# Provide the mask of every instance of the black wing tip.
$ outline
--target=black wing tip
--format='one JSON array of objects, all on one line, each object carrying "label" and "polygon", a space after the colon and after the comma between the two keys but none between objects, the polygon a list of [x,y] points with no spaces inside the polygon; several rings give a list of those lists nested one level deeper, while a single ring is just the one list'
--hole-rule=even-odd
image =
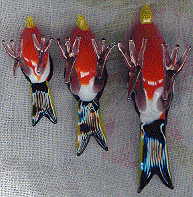
[{"label": "black wing tip", "polygon": [[53,120],[48,119],[54,124],[57,124],[57,119]]},{"label": "black wing tip", "polygon": [[107,151],[109,150],[107,146],[103,148],[106,152]]},{"label": "black wing tip", "polygon": [[172,183],[169,184],[163,184],[165,185],[170,189],[172,189],[173,191],[174,187]]},{"label": "black wing tip", "polygon": [[34,118],[36,117],[33,115],[32,116],[32,125],[33,127],[37,125],[38,122],[39,124],[39,121],[43,118],[43,114],[41,112],[38,116],[38,118]]},{"label": "black wing tip", "polygon": [[[47,111],[46,110],[44,116],[54,124],[58,123],[57,122],[57,119],[56,114],[52,113],[54,112],[50,113]],[[52,110],[54,111],[53,108]]]},{"label": "black wing tip", "polygon": [[[41,118],[40,119],[36,121],[32,120],[32,126],[35,127],[40,120]],[[53,124],[57,124],[57,119],[53,120],[52,120],[48,118]]]},{"label": "black wing tip", "polygon": [[174,189],[174,185],[173,187],[171,176],[169,174],[169,170],[167,173],[168,175],[163,177],[164,176],[160,174],[162,173],[159,173],[157,174],[164,185],[170,189]]},{"label": "black wing tip", "polygon": [[[141,193],[141,191],[142,191],[144,187],[139,187],[137,191],[137,193]],[[173,190],[174,188],[174,186],[172,185],[168,186],[167,187]]]},{"label": "black wing tip", "polygon": [[100,146],[104,149],[102,150],[108,151],[109,150],[108,146]]},{"label": "black wing tip", "polygon": [[32,120],[32,126],[35,127],[37,123],[38,122],[33,122]]},{"label": "black wing tip", "polygon": [[[137,191],[137,193],[141,193],[141,192],[149,182],[148,183],[142,184],[140,185]],[[170,189],[172,189],[173,191],[174,187],[172,183],[168,184],[163,183],[165,184],[164,185]]]},{"label": "black wing tip", "polygon": [[78,157],[84,152],[80,153],[82,152],[77,152],[77,155]]},{"label": "black wing tip", "polygon": [[137,193],[140,193],[141,192],[143,188],[141,188],[139,187],[137,191]]},{"label": "black wing tip", "polygon": [[77,151],[79,150],[77,150],[76,154],[78,157],[82,155],[86,148],[86,147],[82,150]]},{"label": "black wing tip", "polygon": [[108,151],[109,149],[107,145],[97,141],[97,142],[103,150]]},{"label": "black wing tip", "polygon": [[137,193],[141,193],[141,192],[149,182],[147,184],[147,182],[143,184],[139,184],[141,185],[138,187]]},{"label": "black wing tip", "polygon": [[[77,152],[76,154],[78,157],[81,156],[84,151],[80,151],[82,152]],[[110,150],[108,148],[108,147],[102,148],[106,151]]]},{"label": "black wing tip", "polygon": [[[35,127],[40,120],[40,119],[37,121],[32,120],[32,126]],[[53,120],[48,119],[54,124],[57,124],[57,119]]]},{"label": "black wing tip", "polygon": [[103,150],[108,151],[108,147],[106,142],[102,137],[102,130],[100,130],[100,135],[99,133],[95,134],[92,135]]},{"label": "black wing tip", "polygon": [[32,126],[35,127],[42,117],[37,120],[32,119]]},{"label": "black wing tip", "polygon": [[77,150],[76,154],[78,157],[82,155],[84,152],[86,148],[85,146],[83,149]]}]

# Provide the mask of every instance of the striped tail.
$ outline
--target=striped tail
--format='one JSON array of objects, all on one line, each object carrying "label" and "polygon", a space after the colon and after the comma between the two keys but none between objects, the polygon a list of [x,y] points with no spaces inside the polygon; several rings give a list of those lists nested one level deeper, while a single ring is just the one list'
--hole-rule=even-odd
[{"label": "striped tail", "polygon": [[45,82],[41,83],[31,84],[32,90],[32,125],[35,126],[43,116],[47,117],[49,120],[55,124],[57,123],[56,113],[55,110],[53,100],[51,95],[50,90],[48,87],[48,82]]},{"label": "striped tail", "polygon": [[154,174],[157,174],[160,178],[163,183],[164,184],[171,189],[173,189],[174,188],[172,182],[169,167],[169,165],[167,153],[167,148],[165,134],[165,122],[162,120],[157,120],[152,123],[147,125],[142,125],[141,131],[140,142],[141,149],[140,168],[140,184],[138,189],[138,193],[140,193],[145,186],[149,183]]},{"label": "striped tail", "polygon": [[86,148],[91,136],[93,136],[96,140],[99,145],[105,150],[108,151],[106,134],[105,129],[102,123],[103,123],[101,117],[99,110],[99,103],[96,101],[94,100],[90,102],[79,101],[79,110],[78,108],[79,119],[77,133],[76,145],[77,147],[77,156],[80,156]]}]

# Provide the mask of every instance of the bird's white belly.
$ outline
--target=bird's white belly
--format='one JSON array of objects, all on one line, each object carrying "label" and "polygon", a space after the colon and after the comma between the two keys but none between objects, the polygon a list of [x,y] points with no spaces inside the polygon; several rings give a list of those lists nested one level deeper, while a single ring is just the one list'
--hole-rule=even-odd
[{"label": "bird's white belly", "polygon": [[78,95],[80,99],[80,100],[85,101],[91,101],[96,97],[97,93],[96,92],[95,93],[93,89],[94,83],[94,76],[89,82],[89,84],[87,85],[81,85]]},{"label": "bird's white belly", "polygon": [[146,97],[146,109],[144,111],[140,111],[140,116],[141,122],[146,123],[150,123],[155,120],[159,119],[162,113],[163,112],[158,109],[158,100],[160,97],[163,91],[163,87],[158,88],[156,91],[155,91],[152,99],[147,99],[147,94]]}]

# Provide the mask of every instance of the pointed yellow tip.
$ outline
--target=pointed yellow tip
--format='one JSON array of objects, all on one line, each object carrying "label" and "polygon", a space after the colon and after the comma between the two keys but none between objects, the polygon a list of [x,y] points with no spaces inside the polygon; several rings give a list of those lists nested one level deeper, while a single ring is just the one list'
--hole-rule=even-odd
[{"label": "pointed yellow tip", "polygon": [[32,17],[33,16],[30,16],[26,17],[25,21],[25,25],[27,28],[31,28],[35,27],[35,23]]},{"label": "pointed yellow tip", "polygon": [[145,5],[141,8],[140,13],[140,20],[141,24],[148,24],[152,23],[153,14],[150,6],[149,5]]},{"label": "pointed yellow tip", "polygon": [[88,22],[86,21],[85,17],[81,15],[77,15],[76,20],[76,24],[78,27],[79,28],[84,31],[88,30],[89,28]]}]

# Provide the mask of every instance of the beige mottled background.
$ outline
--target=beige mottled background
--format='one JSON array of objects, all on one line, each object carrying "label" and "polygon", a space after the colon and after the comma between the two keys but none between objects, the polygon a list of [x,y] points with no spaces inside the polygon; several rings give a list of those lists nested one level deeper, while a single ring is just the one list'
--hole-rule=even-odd
[{"label": "beige mottled background", "polygon": [[[126,87],[127,71],[120,54],[115,49],[107,66],[109,74],[108,82],[101,100],[101,107],[106,124],[108,138],[109,152],[104,152],[92,138],[87,149],[81,157],[76,157],[74,144],[75,140],[75,107],[76,103],[67,89],[63,82],[63,62],[55,43],[51,48],[51,53],[54,63],[54,74],[50,84],[55,100],[58,117],[58,122],[55,126],[46,119],[41,120],[34,129],[31,125],[31,98],[29,92],[29,85],[19,69],[15,79],[12,74],[12,66],[13,62],[4,52],[0,45],[0,197],[102,197],[193,197],[193,123],[192,119],[193,109],[193,75],[192,64],[193,60],[192,51],[188,63],[182,72],[177,76],[175,87],[175,94],[169,115],[167,134],[171,167],[175,189],[170,191],[161,183],[158,177],[154,178],[141,194],[137,194],[137,175],[139,120],[131,102],[127,102],[127,91]],[[151,0],[147,1],[137,0],[35,0],[0,0],[0,40],[18,39],[24,23],[24,18],[28,15],[32,15],[35,19],[43,34],[48,34],[52,36],[61,38],[69,34],[74,24],[75,14],[82,14],[86,16],[97,38],[105,37],[110,42],[123,39],[124,33],[132,23],[134,17],[139,9],[145,2],[150,3],[154,11],[156,25],[159,27],[166,41],[172,48],[177,42],[183,48],[188,45],[192,45],[193,35],[193,0]]]}]

